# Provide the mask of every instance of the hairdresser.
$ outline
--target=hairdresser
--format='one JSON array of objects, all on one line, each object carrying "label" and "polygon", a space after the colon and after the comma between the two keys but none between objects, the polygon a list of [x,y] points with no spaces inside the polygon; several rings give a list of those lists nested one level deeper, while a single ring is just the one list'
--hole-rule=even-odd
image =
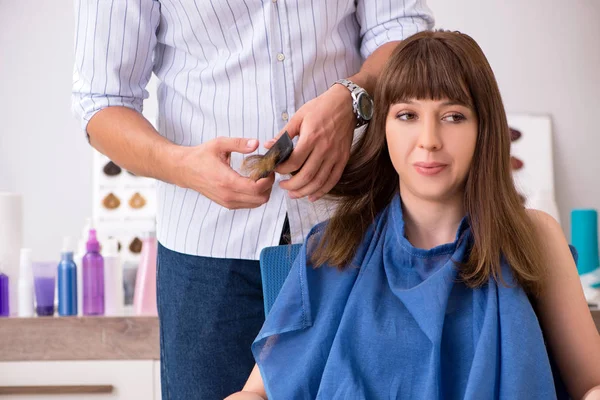
[{"label": "hairdresser", "polygon": [[[372,113],[372,93],[377,76],[399,40],[432,27],[433,18],[424,0],[394,0],[389,3],[372,0],[296,1],[293,5],[283,1],[247,2],[148,0],[129,2],[76,0],[75,4],[76,24],[73,107],[92,146],[135,175],[157,178],[157,235],[159,239],[157,289],[160,330],[162,399],[221,399],[241,387],[255,364],[249,348],[265,320],[258,258],[262,248],[288,242],[301,243],[313,225],[329,217],[331,210],[319,199],[335,185],[347,162],[355,128],[368,122]],[[285,130],[298,142],[291,157],[265,178],[255,181],[239,173],[243,158],[250,153],[263,154]],[[149,96],[146,87],[153,71],[158,79],[158,118],[155,127],[141,115],[143,100]]]}]

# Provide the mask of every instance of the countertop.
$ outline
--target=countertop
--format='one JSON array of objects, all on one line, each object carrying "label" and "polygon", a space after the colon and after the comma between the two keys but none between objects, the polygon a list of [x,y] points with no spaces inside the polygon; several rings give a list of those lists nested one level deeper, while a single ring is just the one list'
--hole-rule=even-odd
[{"label": "countertop", "polygon": [[[0,361],[90,360],[159,360],[159,334],[158,319],[154,317],[39,317],[35,318],[0,318]],[[592,315],[597,328],[600,333],[600,310],[593,310]]]},{"label": "countertop", "polygon": [[36,317],[32,318],[0,318],[0,361],[34,361],[57,360],[159,360],[159,330],[157,317]]}]

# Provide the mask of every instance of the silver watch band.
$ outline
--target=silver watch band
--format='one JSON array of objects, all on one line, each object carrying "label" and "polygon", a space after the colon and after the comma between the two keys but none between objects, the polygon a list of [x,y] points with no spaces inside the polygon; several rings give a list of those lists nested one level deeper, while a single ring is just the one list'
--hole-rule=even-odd
[{"label": "silver watch band", "polygon": [[347,79],[340,79],[335,81],[333,85],[338,84],[346,87],[350,91],[353,102],[353,111],[357,119],[357,127],[364,125],[367,121],[362,118],[358,111],[358,100],[361,93],[368,95],[367,91],[353,82]]},{"label": "silver watch band", "polygon": [[365,90],[353,82],[347,79],[340,79],[333,83],[336,84],[340,84],[344,86],[349,89],[351,93],[355,94],[355,92],[363,90]]}]

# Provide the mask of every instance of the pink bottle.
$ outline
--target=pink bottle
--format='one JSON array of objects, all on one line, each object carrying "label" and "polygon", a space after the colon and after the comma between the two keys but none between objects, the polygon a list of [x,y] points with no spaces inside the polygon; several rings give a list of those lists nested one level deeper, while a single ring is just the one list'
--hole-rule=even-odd
[{"label": "pink bottle", "polygon": [[157,268],[157,242],[155,232],[151,231],[146,233],[142,239],[142,251],[137,273],[134,294],[134,312],[136,315],[151,316],[157,316],[156,278]]}]

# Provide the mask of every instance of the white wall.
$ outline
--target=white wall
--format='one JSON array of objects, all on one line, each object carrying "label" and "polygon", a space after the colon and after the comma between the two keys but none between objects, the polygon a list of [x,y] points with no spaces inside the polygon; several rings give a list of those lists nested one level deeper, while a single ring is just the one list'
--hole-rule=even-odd
[{"label": "white wall", "polygon": [[436,27],[464,32],[472,36],[483,49],[496,75],[507,112],[518,113],[549,114],[553,123],[555,187],[563,228],[570,237],[570,212],[572,208],[587,207],[600,208],[600,0],[426,0],[436,16]]},{"label": "white wall", "polygon": [[24,245],[33,248],[35,259],[58,260],[63,235],[79,236],[87,215],[91,216],[92,187],[91,182],[92,153],[70,110],[70,94],[72,78],[74,13],[73,2],[69,0],[52,1],[48,0],[0,0],[0,191],[22,192],[24,199]]},{"label": "white wall", "polygon": [[[70,111],[70,92],[72,72],[74,16],[72,0],[0,0],[0,191],[14,191],[23,193],[25,210],[24,244],[33,248],[40,258],[57,258],[63,235],[78,235],[87,216],[91,215],[92,188],[91,175],[92,156],[86,141]],[[554,155],[557,198],[563,223],[568,234],[569,212],[574,207],[600,207],[600,130],[598,126],[600,106],[600,3],[596,0],[428,0],[440,27],[468,33],[480,43],[496,74],[508,112],[552,114],[555,139]]]}]

